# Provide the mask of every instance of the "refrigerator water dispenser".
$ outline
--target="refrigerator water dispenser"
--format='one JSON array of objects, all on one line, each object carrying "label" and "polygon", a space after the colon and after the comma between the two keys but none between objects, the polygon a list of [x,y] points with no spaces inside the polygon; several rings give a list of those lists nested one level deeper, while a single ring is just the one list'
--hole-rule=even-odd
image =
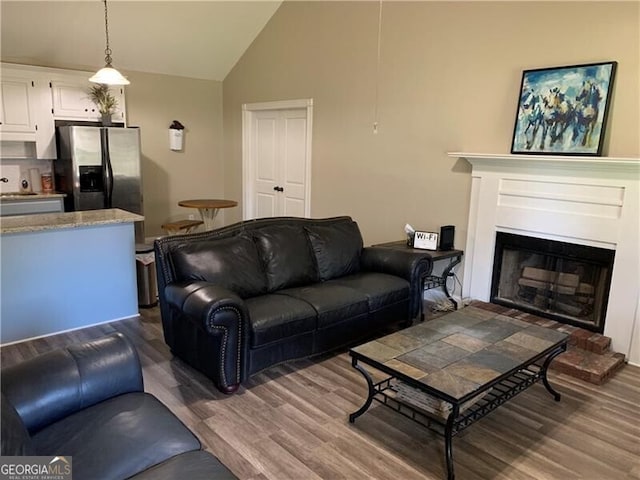
[{"label": "refrigerator water dispenser", "polygon": [[104,189],[103,170],[103,166],[79,166],[79,172],[80,192],[102,192]]}]

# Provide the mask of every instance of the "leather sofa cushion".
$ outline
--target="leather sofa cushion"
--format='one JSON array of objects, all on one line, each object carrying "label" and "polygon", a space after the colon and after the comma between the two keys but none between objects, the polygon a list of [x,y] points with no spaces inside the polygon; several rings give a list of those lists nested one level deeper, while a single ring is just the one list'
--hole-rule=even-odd
[{"label": "leather sofa cushion", "polygon": [[111,480],[128,478],[173,456],[186,452],[200,449],[200,441],[166,407],[150,394],[139,392],[117,396],[75,413],[44,428],[32,437],[38,455],[64,455],[73,457],[73,477],[79,479],[94,479]]},{"label": "leather sofa cushion", "polygon": [[276,225],[263,228],[255,232],[255,238],[264,266],[269,292],[274,292],[283,288],[309,284],[317,281],[317,272],[315,262],[308,239],[303,227],[294,225]]},{"label": "leather sofa cushion", "polygon": [[250,297],[266,293],[267,285],[256,245],[249,236],[241,234],[232,237],[220,238],[180,244],[172,250],[171,257],[176,275],[176,280],[198,280],[210,282],[224,287],[232,291],[242,298]]},{"label": "leather sofa cushion", "polygon": [[352,320],[356,317],[361,315],[365,316],[369,313],[367,297],[363,294],[358,292],[353,289],[336,284],[318,283],[313,285],[283,290],[278,293],[305,301],[311,305],[317,313],[317,328],[321,329],[346,320]]},{"label": "leather sofa cushion", "polygon": [[181,454],[172,458],[133,477],[132,480],[174,480],[178,479],[193,480],[230,480],[238,478],[231,472],[218,460],[206,451],[194,451]]},{"label": "leather sofa cushion", "polygon": [[363,272],[339,278],[327,282],[327,284],[340,285],[366,296],[370,312],[374,312],[386,307],[387,305],[408,300],[410,293],[410,287],[409,282],[399,277],[382,273],[368,272]]},{"label": "leather sofa cushion", "polygon": [[5,456],[13,456],[36,455],[31,439],[23,422],[13,406],[5,396],[1,394],[0,405],[1,412],[0,425],[0,438],[1,444],[0,455]]},{"label": "leather sofa cushion", "polygon": [[358,272],[360,268],[360,258],[363,245],[362,237],[356,222],[342,222],[327,226],[323,225],[307,226],[305,228],[311,244],[315,258],[320,279],[324,281]]},{"label": "leather sofa cushion", "polygon": [[253,347],[260,346],[305,333],[312,332],[316,329],[316,311],[307,302],[284,295],[276,294],[259,296],[245,300],[251,323],[251,343]]}]

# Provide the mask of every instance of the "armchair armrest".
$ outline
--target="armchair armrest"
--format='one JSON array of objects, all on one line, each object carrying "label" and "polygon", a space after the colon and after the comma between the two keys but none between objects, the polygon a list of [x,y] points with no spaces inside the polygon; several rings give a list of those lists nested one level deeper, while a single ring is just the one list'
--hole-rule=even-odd
[{"label": "armchair armrest", "polygon": [[[223,287],[204,281],[190,281],[171,284],[166,287],[164,292],[166,301],[171,312],[172,330],[171,348],[189,363],[202,371],[213,380],[217,387],[226,393],[231,393],[237,389],[240,382],[246,378],[246,345],[249,333],[249,315],[245,303],[238,295]],[[184,337],[184,329],[176,324],[191,322],[206,338],[194,344],[188,336]]]},{"label": "armchair armrest", "polygon": [[432,273],[433,261],[430,254],[419,250],[401,249],[382,247],[367,247],[362,250],[361,263],[363,270],[390,274],[403,278],[410,283],[410,318],[415,318],[422,309],[423,293],[423,279]]},{"label": "armchair armrest", "polygon": [[33,433],[50,424],[79,410],[124,393],[143,391],[142,371],[137,353],[132,344],[120,332],[86,343],[76,344],[49,352],[11,367],[3,369],[1,373],[1,391],[15,408],[29,432]]}]

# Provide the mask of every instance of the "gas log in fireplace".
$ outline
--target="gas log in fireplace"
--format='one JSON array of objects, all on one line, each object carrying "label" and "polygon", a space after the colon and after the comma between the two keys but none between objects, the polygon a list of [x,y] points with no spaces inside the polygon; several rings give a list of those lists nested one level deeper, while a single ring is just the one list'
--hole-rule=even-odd
[{"label": "gas log in fireplace", "polygon": [[611,250],[501,232],[497,231],[491,291],[491,302],[521,310],[599,333],[603,332],[615,252]]}]

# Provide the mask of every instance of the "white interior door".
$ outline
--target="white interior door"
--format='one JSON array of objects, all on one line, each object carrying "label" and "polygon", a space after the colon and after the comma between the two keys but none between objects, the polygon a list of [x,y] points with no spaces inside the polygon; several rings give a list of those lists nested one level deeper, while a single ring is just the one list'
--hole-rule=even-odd
[{"label": "white interior door", "polygon": [[279,167],[279,151],[278,124],[279,110],[266,110],[255,112],[252,136],[252,165],[255,173],[253,177],[254,197],[250,200],[253,204],[253,215],[249,218],[259,218],[273,216],[278,216],[279,207],[278,202],[280,197],[278,182],[280,176]]},{"label": "white interior door", "polygon": [[311,131],[312,111],[312,100],[273,102],[244,105],[243,124],[243,219],[276,216],[287,216],[308,217],[310,213]]},{"label": "white interior door", "polygon": [[293,109],[279,111],[280,168],[280,177],[281,181],[278,210],[283,216],[305,217],[305,204],[307,188],[306,175],[306,138],[307,132],[306,125],[307,121],[306,114],[306,109]]}]

